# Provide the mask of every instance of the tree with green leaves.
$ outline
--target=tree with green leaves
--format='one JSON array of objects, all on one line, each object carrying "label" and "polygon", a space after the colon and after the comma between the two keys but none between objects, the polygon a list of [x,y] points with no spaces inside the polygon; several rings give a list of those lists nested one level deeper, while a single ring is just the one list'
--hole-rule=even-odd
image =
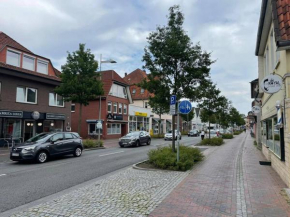
[{"label": "tree with green leaves", "polygon": [[202,110],[201,114],[201,118],[202,122],[208,122],[209,124],[209,139],[210,137],[210,124],[212,123],[216,123],[217,117],[217,116],[222,110],[226,105],[226,101],[227,101],[225,97],[220,95],[220,91],[216,86],[216,85],[209,81],[207,85],[207,86],[204,87],[203,94],[204,94],[200,102],[199,101],[199,106]]},{"label": "tree with green leaves", "polygon": [[89,49],[85,50],[85,44],[79,44],[79,50],[72,53],[68,53],[67,60],[66,64],[62,66],[61,82],[60,86],[55,89],[55,92],[60,95],[63,96],[65,101],[71,101],[80,104],[79,116],[78,125],[78,132],[79,134],[81,129],[82,109],[82,105],[87,106],[91,100],[95,100],[99,96],[103,94],[102,83],[99,78],[99,74],[96,73],[98,66],[98,62],[96,61],[94,56]]},{"label": "tree with green leaves", "polygon": [[[195,101],[200,95],[199,88],[209,77],[210,67],[213,62],[210,58],[210,53],[204,52],[199,44],[193,45],[189,37],[183,28],[184,16],[180,10],[179,6],[174,6],[169,8],[168,22],[166,26],[157,27],[156,31],[152,32],[147,39],[149,44],[144,48],[145,53],[143,57],[144,68],[151,72],[146,80],[141,83],[146,89],[147,83],[155,83],[155,88],[150,92],[156,95],[161,87],[167,88],[170,90],[169,94],[172,95],[176,95],[178,100],[185,98]],[[175,119],[173,115],[172,119],[173,129],[173,138],[175,133],[174,129],[175,125]],[[175,140],[172,141],[172,150],[175,151]],[[163,96],[168,98],[170,97],[165,95]]]}]

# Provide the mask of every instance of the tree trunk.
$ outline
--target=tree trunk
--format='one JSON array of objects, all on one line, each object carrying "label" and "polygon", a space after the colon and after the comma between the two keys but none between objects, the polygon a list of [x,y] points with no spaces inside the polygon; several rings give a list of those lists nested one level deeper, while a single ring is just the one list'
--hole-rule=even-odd
[{"label": "tree trunk", "polygon": [[158,128],[159,129],[158,133],[160,137],[161,134],[161,114],[159,114]]},{"label": "tree trunk", "polygon": [[172,151],[175,152],[175,138],[174,140],[175,136],[175,117],[176,116],[172,115]]},{"label": "tree trunk", "polygon": [[78,132],[80,136],[81,133],[81,128],[82,114],[82,104],[80,104],[79,114],[78,127]]},{"label": "tree trunk", "polygon": [[209,140],[211,138],[210,133],[210,120],[209,123]]}]

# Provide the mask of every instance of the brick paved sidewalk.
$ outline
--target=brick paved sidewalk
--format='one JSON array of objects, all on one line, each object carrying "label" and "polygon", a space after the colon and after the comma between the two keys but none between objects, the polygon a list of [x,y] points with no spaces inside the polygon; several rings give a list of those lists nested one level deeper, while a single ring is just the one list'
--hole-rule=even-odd
[{"label": "brick paved sidewalk", "polygon": [[204,162],[197,166],[187,178],[182,181],[150,215],[156,217],[167,216],[165,217],[176,216],[188,217],[209,216],[213,217],[220,216],[237,216],[258,217],[263,216],[276,217],[285,217],[290,216],[290,208],[281,192],[286,186],[279,177],[277,173],[269,166],[263,166],[259,165],[259,160],[265,160],[262,154],[253,144],[253,140],[248,133],[242,134],[231,140],[210,154]]}]

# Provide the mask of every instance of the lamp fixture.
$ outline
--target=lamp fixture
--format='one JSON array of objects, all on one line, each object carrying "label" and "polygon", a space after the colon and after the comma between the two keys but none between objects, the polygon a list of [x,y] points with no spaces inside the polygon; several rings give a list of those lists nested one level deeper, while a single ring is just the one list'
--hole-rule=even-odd
[{"label": "lamp fixture", "polygon": [[279,100],[277,100],[276,103],[276,107],[278,110],[281,106],[281,104]]},{"label": "lamp fixture", "polygon": [[54,126],[54,123],[49,124],[52,126]]},{"label": "lamp fixture", "polygon": [[27,123],[27,126],[30,126],[30,123]]},{"label": "lamp fixture", "polygon": [[38,122],[38,126],[42,126],[42,125],[41,121],[39,124]]}]

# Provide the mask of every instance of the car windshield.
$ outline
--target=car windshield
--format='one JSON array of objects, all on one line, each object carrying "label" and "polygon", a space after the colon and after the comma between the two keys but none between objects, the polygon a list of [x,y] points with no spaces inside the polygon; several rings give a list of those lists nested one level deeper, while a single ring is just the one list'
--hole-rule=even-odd
[{"label": "car windshield", "polygon": [[27,140],[26,142],[39,142],[45,140],[49,135],[45,133],[41,133]]},{"label": "car windshield", "polygon": [[128,133],[126,136],[130,137],[133,136],[139,136],[140,132],[131,132],[132,133]]}]

